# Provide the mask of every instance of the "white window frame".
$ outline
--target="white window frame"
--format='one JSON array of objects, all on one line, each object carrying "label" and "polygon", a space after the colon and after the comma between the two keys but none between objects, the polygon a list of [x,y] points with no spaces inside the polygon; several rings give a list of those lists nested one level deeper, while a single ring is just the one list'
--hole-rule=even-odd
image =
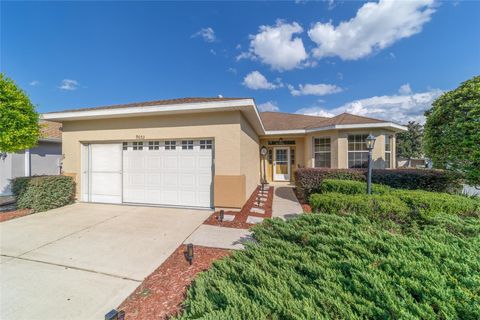
[{"label": "white window frame", "polygon": [[[316,168],[332,168],[332,140],[331,136],[317,136],[312,138],[312,150],[313,158],[312,156],[313,163],[313,167]],[[329,159],[330,166],[328,167],[318,167],[316,166],[315,155],[316,153],[322,153],[324,154],[329,153],[330,155],[330,161]],[[316,145],[315,140],[317,139],[329,139],[330,141],[330,150],[328,151],[319,151],[317,152],[315,149]]]},{"label": "white window frame", "polygon": [[[392,140],[393,136],[388,134],[385,134],[384,137],[384,141],[385,141],[384,145],[385,159],[385,168],[387,169],[391,169],[392,167]],[[389,146],[389,150],[387,152],[387,138],[389,142],[388,144]],[[387,154],[389,154],[389,160],[387,165],[387,163]]]},{"label": "white window frame", "polygon": [[182,140],[181,143],[181,149],[184,150],[193,150],[194,148],[194,140]]},{"label": "white window frame", "polygon": [[349,136],[364,136],[368,137],[369,133],[363,132],[359,133],[353,133],[347,134],[347,168],[350,169],[363,169],[367,167],[359,167],[361,168],[355,167],[356,168],[350,167],[349,155],[351,152],[354,153],[367,153],[367,158],[368,156],[368,149],[362,150],[349,150]]}]

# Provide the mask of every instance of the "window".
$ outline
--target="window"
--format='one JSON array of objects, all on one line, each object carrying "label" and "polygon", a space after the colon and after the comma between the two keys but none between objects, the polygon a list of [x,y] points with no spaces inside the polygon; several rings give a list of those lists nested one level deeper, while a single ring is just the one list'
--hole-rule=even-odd
[{"label": "window", "polygon": [[143,150],[143,142],[133,142],[133,150]]},{"label": "window", "polygon": [[295,148],[292,147],[290,150],[290,153],[291,165],[294,165],[295,163]]},{"label": "window", "polygon": [[365,135],[348,135],[348,168],[368,168],[368,151],[367,146],[366,139],[368,135],[364,134]]},{"label": "window", "polygon": [[212,140],[200,140],[200,149],[212,149]]},{"label": "window", "polygon": [[149,147],[148,145],[149,150],[159,150],[159,141],[149,141]]},{"label": "window", "polygon": [[122,144],[123,150],[128,150],[128,143],[127,142],[123,142]]},{"label": "window", "polygon": [[182,143],[182,150],[192,150],[193,148],[193,140],[183,140]]},{"label": "window", "polygon": [[392,136],[388,135],[385,135],[385,168],[391,168],[391,142]]},{"label": "window", "polygon": [[176,141],[165,141],[165,150],[176,150]]},{"label": "window", "polygon": [[331,166],[331,139],[329,138],[315,138],[314,141],[314,165],[315,167],[324,168],[330,168]]}]

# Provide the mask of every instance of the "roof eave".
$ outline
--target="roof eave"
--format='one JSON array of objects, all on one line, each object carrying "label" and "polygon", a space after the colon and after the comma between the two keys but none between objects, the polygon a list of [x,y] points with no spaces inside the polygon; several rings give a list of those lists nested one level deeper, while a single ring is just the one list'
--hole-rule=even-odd
[{"label": "roof eave", "polygon": [[384,122],[380,123],[358,124],[352,124],[334,125],[312,128],[303,129],[285,130],[266,130],[264,135],[270,135],[293,134],[303,134],[317,132],[332,130],[351,129],[361,129],[386,128],[392,130],[396,132],[407,131],[407,127],[390,122]]},{"label": "roof eave", "polygon": [[200,102],[164,105],[125,107],[121,108],[98,109],[69,111],[46,113],[41,115],[41,119],[52,121],[63,122],[77,120],[99,119],[106,118],[116,118],[142,116],[163,115],[187,113],[197,113],[221,111],[234,111],[232,110],[246,111],[247,118],[251,123],[258,135],[264,134],[265,130],[254,100],[250,99],[245,99],[205,102]]}]

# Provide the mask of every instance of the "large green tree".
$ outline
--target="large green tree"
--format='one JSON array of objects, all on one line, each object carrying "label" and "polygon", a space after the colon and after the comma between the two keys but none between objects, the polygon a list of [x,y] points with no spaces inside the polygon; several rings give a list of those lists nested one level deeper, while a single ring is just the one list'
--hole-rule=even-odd
[{"label": "large green tree", "polygon": [[457,89],[447,92],[435,100],[432,105],[432,108],[425,113],[427,119],[424,130],[424,146],[426,154],[432,159],[435,167],[452,169],[463,173],[468,183],[476,186],[480,186],[480,76],[476,76],[469,80],[462,83]]},{"label": "large green tree", "polygon": [[18,87],[11,79],[0,73],[0,152],[14,152],[30,148],[36,145],[39,137],[40,131],[38,122],[39,116],[25,92]]},{"label": "large green tree", "polygon": [[408,131],[397,134],[397,156],[409,159],[408,160],[408,167],[411,167],[411,158],[420,158],[423,154],[422,145],[423,129],[422,125],[414,121],[409,121],[407,127]]}]

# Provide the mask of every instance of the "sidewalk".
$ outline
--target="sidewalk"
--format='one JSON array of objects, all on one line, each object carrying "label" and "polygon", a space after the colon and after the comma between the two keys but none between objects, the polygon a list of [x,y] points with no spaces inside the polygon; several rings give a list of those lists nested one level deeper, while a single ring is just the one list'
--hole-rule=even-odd
[{"label": "sidewalk", "polygon": [[278,217],[286,220],[287,219],[292,218],[304,212],[303,211],[302,207],[298,201],[291,186],[277,186],[274,193],[272,209],[272,217]]}]

